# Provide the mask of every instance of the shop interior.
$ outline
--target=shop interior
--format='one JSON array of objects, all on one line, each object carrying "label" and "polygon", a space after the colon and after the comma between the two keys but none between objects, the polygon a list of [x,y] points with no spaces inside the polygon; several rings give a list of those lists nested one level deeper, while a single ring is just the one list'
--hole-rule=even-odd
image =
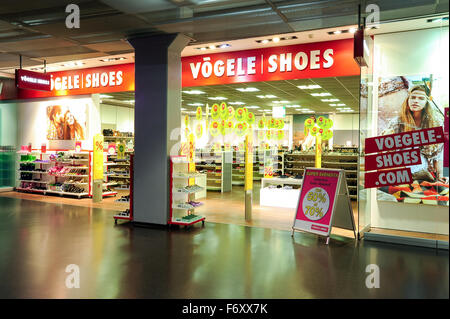
[{"label": "shop interior", "polygon": [[[357,174],[359,131],[359,76],[262,82],[184,88],[182,92],[180,145],[186,144],[192,132],[195,145],[195,171],[205,177],[194,182],[207,190],[196,193],[192,202],[202,204],[195,207],[195,215],[206,217],[206,221],[286,229],[290,229],[304,167],[314,167],[314,138],[305,134],[305,121],[312,116],[328,118],[333,122],[333,137],[323,143],[322,167],[345,169],[356,220],[357,216]],[[105,149],[112,143],[124,142],[127,153],[133,153],[134,92],[100,94],[101,127],[105,141]],[[114,157],[108,155],[108,162],[116,162],[107,168],[108,183],[117,183],[114,188],[118,198],[103,198],[106,205],[121,204],[123,197],[125,204],[129,191],[129,162],[118,163]],[[253,129],[253,183],[252,222],[244,220],[244,183],[245,175],[244,146],[245,134]],[[224,103],[236,113],[233,117],[228,116],[226,122],[231,122],[233,127],[223,132],[214,129],[214,105],[219,106]],[[237,111],[244,108],[256,118],[245,132],[239,131],[237,124],[246,122],[238,120]],[[261,125],[261,120],[269,121],[273,118],[284,123],[282,128],[267,129],[267,125]],[[281,115],[273,116],[274,107],[282,110]],[[197,112],[202,114],[200,121]],[[222,121],[219,115],[217,122]],[[208,106],[208,121],[206,115]]]}]

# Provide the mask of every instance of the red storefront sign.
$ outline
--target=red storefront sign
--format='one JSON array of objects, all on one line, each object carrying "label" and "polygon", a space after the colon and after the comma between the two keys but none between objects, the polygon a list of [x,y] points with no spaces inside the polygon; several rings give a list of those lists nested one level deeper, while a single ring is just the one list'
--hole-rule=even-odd
[{"label": "red storefront sign", "polygon": [[[412,184],[412,178],[411,170],[408,166],[421,164],[420,151],[417,147],[444,142],[444,135],[442,126],[432,128],[401,133],[374,137],[365,139],[365,153],[379,153],[374,155],[367,155],[365,158],[365,171],[375,170],[379,171],[365,173],[365,178],[364,187],[367,188],[387,186],[393,186],[403,184]],[[398,169],[386,170],[388,168],[393,168],[395,167],[403,167]]]},{"label": "red storefront sign", "polygon": [[26,90],[19,90],[18,98],[22,99],[48,97],[76,95],[103,93],[130,91],[134,91],[135,86],[134,81],[134,63],[125,64],[75,70],[47,73],[50,78],[50,92]]},{"label": "red storefront sign", "polygon": [[182,58],[182,87],[251,82],[285,80],[292,79],[313,78],[360,75],[359,67],[353,58],[353,39],[341,40],[258,49],[187,57]]},{"label": "red storefront sign", "polygon": [[51,91],[51,78],[49,74],[30,71],[22,69],[15,70],[15,74],[16,86],[21,89],[26,89],[44,91]]},{"label": "red storefront sign", "polygon": [[365,139],[365,154],[387,151],[390,151],[421,146],[439,143],[444,143],[444,135],[442,127],[434,127],[432,128],[419,130],[395,134],[374,137]]}]

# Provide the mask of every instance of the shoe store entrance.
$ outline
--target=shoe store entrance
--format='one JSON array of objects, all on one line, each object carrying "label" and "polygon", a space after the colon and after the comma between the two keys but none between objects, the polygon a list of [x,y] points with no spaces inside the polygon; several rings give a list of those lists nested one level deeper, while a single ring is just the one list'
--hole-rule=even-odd
[{"label": "shoe store entrance", "polygon": [[[353,39],[327,42],[258,48],[250,50],[218,53],[206,46],[198,49],[203,52],[209,50],[210,54],[182,57],[181,154],[188,155],[191,146],[195,150],[193,162],[197,174],[194,185],[202,187],[189,202],[174,202],[175,205],[188,204],[192,206],[197,218],[206,217],[207,221],[290,230],[298,201],[304,167],[315,167],[316,132],[304,125],[306,120],[331,119],[332,126],[322,139],[322,168],[345,168],[355,216],[357,221],[357,178],[359,127],[359,93],[360,83],[359,68],[353,60]],[[249,193],[251,193],[251,214],[248,210]],[[171,211],[175,217],[176,209]]]}]

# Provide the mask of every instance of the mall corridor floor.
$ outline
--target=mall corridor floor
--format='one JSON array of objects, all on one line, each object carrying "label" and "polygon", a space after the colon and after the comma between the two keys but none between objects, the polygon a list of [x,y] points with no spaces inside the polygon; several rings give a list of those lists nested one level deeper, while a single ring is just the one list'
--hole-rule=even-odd
[{"label": "mall corridor floor", "polygon": [[[448,252],[429,249],[363,241],[357,243],[351,238],[333,237],[328,246],[314,235],[297,232],[293,240],[287,231],[206,222],[204,229],[199,225],[189,229],[146,228],[124,224],[114,225],[112,217],[115,212],[101,209],[0,197],[0,298],[242,298],[449,298],[449,263]],[[368,289],[366,283],[366,268],[370,263],[379,266],[380,287]],[[66,271],[67,265],[77,265],[79,269],[80,288],[67,288],[66,279],[75,273]]]}]

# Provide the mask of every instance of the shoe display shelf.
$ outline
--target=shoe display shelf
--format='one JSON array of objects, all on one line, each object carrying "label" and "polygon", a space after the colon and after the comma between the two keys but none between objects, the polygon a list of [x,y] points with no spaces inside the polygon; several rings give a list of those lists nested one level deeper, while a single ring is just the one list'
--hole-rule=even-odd
[{"label": "shoe display shelf", "polygon": [[[322,168],[333,168],[344,169],[345,171],[348,187],[351,199],[357,199],[357,187],[358,161],[359,157],[357,153],[334,151],[323,153],[322,156]],[[284,158],[283,174],[303,176],[304,167],[315,167],[315,154],[312,152],[293,152],[291,153],[285,153]]]},{"label": "shoe display shelf", "polygon": [[105,163],[106,171],[105,177],[106,177],[105,182],[109,184],[114,190],[130,190],[130,182],[131,178],[130,171],[130,157],[133,152],[127,152],[124,159],[118,159],[116,154],[107,154],[107,162]]},{"label": "shoe display shelf", "polygon": [[61,196],[68,196],[80,198],[92,196],[91,162],[92,156],[92,151],[76,152],[69,150],[60,150],[54,151],[50,150],[43,153],[39,150],[32,150],[31,152],[17,151],[19,165],[16,186],[16,191],[36,193],[40,193],[44,195],[51,194],[58,194]]},{"label": "shoe display shelf", "polygon": [[188,226],[201,222],[203,226],[206,217],[194,214],[196,208],[202,205],[202,203],[194,201],[196,192],[197,193],[204,191],[204,187],[198,185],[197,180],[201,178],[205,178],[206,174],[198,173],[190,170],[190,164],[187,160],[186,156],[170,156],[170,187],[171,191],[169,195],[170,197],[170,211],[168,224]]},{"label": "shoe display shelf", "polygon": [[[92,197],[93,186],[92,171],[92,167],[93,151],[88,151],[76,152],[72,150],[49,150],[43,153],[39,150],[32,150],[31,152],[17,151],[19,166],[16,187],[17,191],[46,194],[58,194],[62,196],[83,197]],[[103,197],[115,195],[118,192],[110,191],[103,191]]]},{"label": "shoe display shelf", "polygon": [[133,185],[134,167],[133,162],[134,164],[134,154],[131,154],[129,158],[129,164],[130,170],[129,168],[130,177],[129,188],[130,192],[128,196],[129,201],[128,202],[129,208],[113,216],[116,225],[118,220],[123,220],[132,221],[133,219]]},{"label": "shoe display shelf", "polygon": [[206,189],[209,190],[224,192],[230,192],[232,188],[232,151],[220,151],[212,153],[204,150],[200,152],[196,151],[196,170],[206,174]]},{"label": "shoe display shelf", "polygon": [[[245,151],[234,150],[233,154],[232,175],[232,185],[245,185]],[[253,159],[253,180],[256,181],[261,179],[264,175],[264,156],[261,156],[258,151],[258,148],[255,148],[253,154],[254,154]]]}]

